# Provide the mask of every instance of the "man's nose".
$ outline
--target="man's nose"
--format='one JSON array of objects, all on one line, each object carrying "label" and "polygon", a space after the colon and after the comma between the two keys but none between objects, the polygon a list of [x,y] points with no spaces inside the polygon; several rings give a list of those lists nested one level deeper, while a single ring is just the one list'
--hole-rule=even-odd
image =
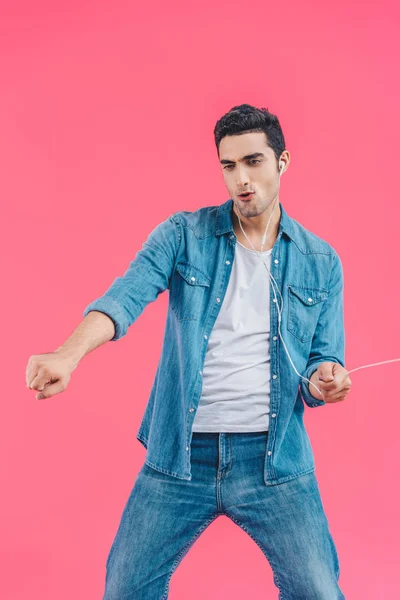
[{"label": "man's nose", "polygon": [[248,174],[246,168],[239,165],[236,171],[236,186],[241,188],[248,184],[249,184],[249,179]]}]

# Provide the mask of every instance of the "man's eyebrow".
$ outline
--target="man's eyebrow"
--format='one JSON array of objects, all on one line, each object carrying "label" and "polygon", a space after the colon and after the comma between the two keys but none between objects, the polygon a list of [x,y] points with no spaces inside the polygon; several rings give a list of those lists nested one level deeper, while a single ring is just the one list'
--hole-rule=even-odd
[{"label": "man's eyebrow", "polygon": [[[265,157],[265,155],[261,152],[257,152],[255,153],[246,155],[242,157],[241,161],[259,157]],[[235,161],[230,160],[226,159],[219,160],[221,164],[235,164]]]}]

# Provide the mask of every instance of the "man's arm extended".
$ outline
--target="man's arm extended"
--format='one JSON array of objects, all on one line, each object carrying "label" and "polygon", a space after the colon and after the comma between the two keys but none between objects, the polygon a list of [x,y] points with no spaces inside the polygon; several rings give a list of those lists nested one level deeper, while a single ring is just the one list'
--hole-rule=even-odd
[{"label": "man's arm extended", "polygon": [[181,238],[179,220],[172,215],[152,230],[126,271],[123,276],[117,277],[104,295],[89,304],[85,309],[83,314],[84,318],[69,338],[53,352],[33,355],[29,358],[26,370],[26,384],[28,388],[38,390],[37,399],[48,398],[66,389],[73,371],[85,355],[105,342],[118,340],[127,333],[128,328],[138,317],[148,303],[154,301],[160,293],[168,287]]},{"label": "man's arm extended", "polygon": [[[305,371],[301,374],[308,379],[311,379],[312,374],[317,370],[319,365],[324,362],[335,362],[344,367],[345,351],[344,313],[343,300],[344,284],[343,267],[339,256],[335,251],[333,258],[330,280],[328,297],[324,302],[313,338],[309,357]],[[321,406],[327,403],[324,400],[315,398],[310,391],[311,385],[302,379],[300,381],[300,392],[306,404],[311,407]],[[312,381],[319,387],[317,381]]]}]

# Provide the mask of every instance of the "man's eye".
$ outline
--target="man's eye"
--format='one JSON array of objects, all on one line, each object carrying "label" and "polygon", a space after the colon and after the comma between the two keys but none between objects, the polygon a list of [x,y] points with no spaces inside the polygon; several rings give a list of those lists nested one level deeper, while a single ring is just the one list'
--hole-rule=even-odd
[{"label": "man's eye", "polygon": [[[250,158],[249,163],[254,163],[252,162],[259,163],[262,161],[260,159],[251,159]],[[229,169],[235,165],[227,165],[223,168],[225,169]]]}]

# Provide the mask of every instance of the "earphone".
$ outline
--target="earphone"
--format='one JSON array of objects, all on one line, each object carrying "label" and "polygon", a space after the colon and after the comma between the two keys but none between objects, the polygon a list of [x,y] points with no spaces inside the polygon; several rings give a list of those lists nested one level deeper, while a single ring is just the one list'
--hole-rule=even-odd
[{"label": "earphone", "polygon": [[[282,311],[283,311],[283,298],[278,286],[274,278],[258,252],[254,247],[254,246],[247,236],[243,229],[239,212],[238,210],[238,218],[241,229],[246,238],[254,249],[254,251],[259,257],[264,266],[267,270],[271,283],[278,311],[278,333],[290,362],[294,370],[299,377],[305,381],[309,382],[319,393],[322,397],[323,395],[320,389],[311,381],[300,374],[297,370],[291,358],[282,336],[280,328]],[[362,366],[347,371],[347,373],[353,372],[360,369],[387,363],[399,361],[400,357],[395,359],[389,360]],[[261,244],[261,253],[265,243],[267,232],[278,196],[276,195],[266,229],[263,236]],[[285,167],[284,161],[279,161],[279,177],[281,177],[284,171]],[[281,308],[279,305],[276,294],[274,285],[275,285],[281,299]]]}]

